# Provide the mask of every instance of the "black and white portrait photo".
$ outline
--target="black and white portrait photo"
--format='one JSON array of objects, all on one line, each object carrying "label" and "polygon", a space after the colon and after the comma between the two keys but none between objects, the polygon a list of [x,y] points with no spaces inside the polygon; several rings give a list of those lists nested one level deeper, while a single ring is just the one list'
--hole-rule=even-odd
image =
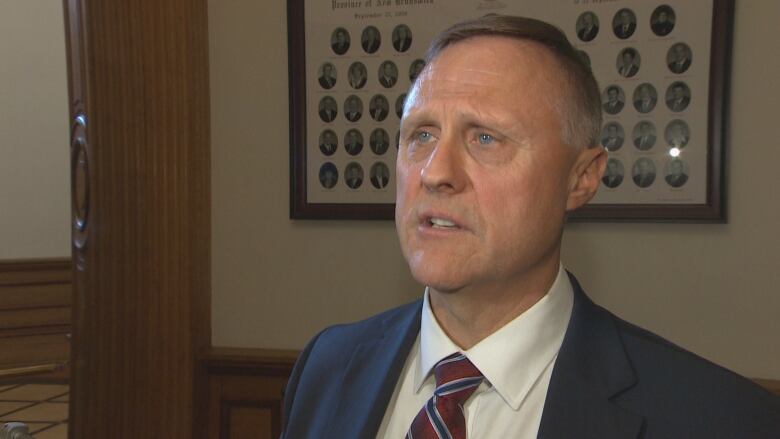
[{"label": "black and white portrait photo", "polygon": [[372,185],[377,189],[384,189],[388,185],[390,177],[390,172],[388,167],[385,163],[381,162],[377,162],[372,165],[370,172],[370,180]]},{"label": "black and white portrait photo", "polygon": [[374,26],[368,26],[362,31],[361,38],[361,44],[364,51],[369,54],[373,54],[378,50],[381,45],[381,35],[378,29]]},{"label": "black and white portrait photo", "polygon": [[386,97],[382,95],[377,94],[372,97],[369,103],[369,111],[371,116],[375,121],[380,122],[384,120],[388,116],[389,112],[389,103]]},{"label": "black and white portrait photo", "polygon": [[338,138],[336,134],[333,130],[328,129],[322,132],[319,137],[319,146],[320,150],[325,156],[329,156],[333,155],[336,151],[338,143]]},{"label": "black and white portrait photo", "polygon": [[685,147],[688,143],[690,139],[690,131],[687,123],[680,119],[675,119],[668,123],[665,129],[665,139],[667,144],[671,147],[680,149]]},{"label": "black and white portrait photo", "polygon": [[425,61],[422,59],[416,59],[410,64],[409,73],[409,78],[411,82],[414,82],[419,75],[422,71],[425,65]]},{"label": "black and white portrait photo", "polygon": [[364,141],[362,133],[356,129],[349,129],[345,135],[344,142],[344,147],[346,152],[350,155],[354,156],[358,154],[362,151]]},{"label": "black and white portrait photo", "polygon": [[633,104],[636,110],[641,113],[644,114],[648,113],[654,109],[657,103],[658,98],[657,96],[657,92],[653,86],[649,83],[642,83],[634,90],[633,97]]},{"label": "black and white portrait photo", "polygon": [[602,182],[606,187],[611,188],[615,188],[619,186],[622,182],[624,178],[624,167],[621,161],[614,158],[610,158],[607,162],[604,174],[602,178]]},{"label": "black and white portrait photo", "polygon": [[635,76],[639,71],[641,62],[638,51],[633,48],[626,48],[619,52],[616,62],[617,71],[619,75],[625,78],[629,78]]},{"label": "black and white portrait photo", "polygon": [[688,108],[691,100],[691,92],[689,87],[683,81],[678,81],[671,84],[668,88],[665,95],[667,107],[674,112],[681,112]]},{"label": "black and white portrait photo", "polygon": [[666,167],[665,180],[667,184],[674,188],[679,188],[685,184],[688,180],[688,174],[687,165],[682,159],[675,158],[670,160]]},{"label": "black and white portrait photo", "polygon": [[359,163],[355,162],[351,162],[345,167],[344,177],[345,183],[349,188],[353,189],[357,189],[362,185],[364,177],[364,172],[362,168]]},{"label": "black and white portrait photo", "polygon": [[344,115],[347,120],[351,122],[357,122],[361,118],[363,111],[363,104],[361,100],[357,95],[351,95],[346,98],[344,105]]},{"label": "black and white portrait photo", "polygon": [[355,89],[360,89],[366,84],[367,80],[367,70],[365,66],[362,62],[355,62],[350,65],[348,72],[348,81],[351,87]]},{"label": "black and white portrait photo", "polygon": [[619,86],[611,85],[606,88],[602,94],[602,110],[608,114],[614,115],[620,112],[623,108],[625,104],[625,95],[622,89]]},{"label": "black and white portrait photo", "polygon": [[412,34],[411,30],[406,24],[401,24],[396,26],[393,30],[392,35],[392,41],[394,49],[399,52],[406,52],[411,47],[412,41]]},{"label": "black and white portrait photo", "polygon": [[633,145],[640,151],[646,151],[650,149],[655,145],[657,136],[656,133],[656,129],[653,123],[649,121],[641,121],[636,124],[632,132]]},{"label": "black and white portrait photo", "polygon": [[327,162],[321,166],[319,172],[319,180],[322,186],[327,189],[331,189],[337,184],[338,178],[338,171],[336,167],[333,163]]},{"label": "black and white portrait photo", "polygon": [[602,127],[601,139],[601,143],[608,151],[613,152],[619,150],[623,144],[625,136],[624,130],[620,124],[616,122],[611,122]]},{"label": "black and white portrait photo", "polygon": [[318,70],[318,81],[321,87],[325,89],[330,89],[336,84],[337,78],[337,74],[336,69],[334,65],[328,62],[321,64]]},{"label": "black and white portrait photo", "polygon": [[656,170],[654,162],[650,158],[642,157],[637,160],[632,167],[632,179],[637,186],[641,188],[647,188],[652,185],[656,177]]},{"label": "black and white portrait photo", "polygon": [[399,119],[402,118],[405,102],[407,94],[405,93],[398,96],[395,102],[395,112]]},{"label": "black and white portrait photo", "polygon": [[338,113],[337,110],[337,104],[334,98],[330,96],[326,96],[321,99],[319,103],[318,108],[319,115],[322,121],[327,122],[332,122],[336,117]]},{"label": "black and white portrait photo", "polygon": [[624,7],[618,11],[613,18],[612,25],[615,36],[620,39],[627,39],[631,37],[636,30],[637,22],[636,17],[633,11]]},{"label": "black and white portrait photo", "polygon": [[677,74],[685,73],[690,68],[692,61],[692,52],[690,48],[687,44],[680,42],[671,46],[667,54],[667,64],[670,71]]},{"label": "black and white portrait photo", "polygon": [[674,10],[669,5],[660,5],[653,12],[650,20],[651,28],[654,34],[660,36],[666,36],[674,29],[676,18]]},{"label": "black and white portrait photo", "polygon": [[349,50],[350,46],[350,36],[347,30],[342,27],[338,27],[332,32],[331,37],[331,47],[334,53],[338,55],[343,55]]},{"label": "black and white portrait photo", "polygon": [[377,155],[381,155],[385,154],[389,147],[389,137],[388,132],[381,128],[375,128],[371,133],[369,142],[370,148],[373,153]]},{"label": "black and white portrait photo", "polygon": [[390,88],[394,86],[398,79],[398,70],[394,62],[388,60],[382,63],[379,68],[378,73],[378,78],[381,85],[386,88]]},{"label": "black and white portrait photo", "polygon": [[576,32],[579,39],[584,42],[590,42],[597,37],[599,30],[599,21],[597,16],[592,11],[586,11],[579,16],[576,23]]}]

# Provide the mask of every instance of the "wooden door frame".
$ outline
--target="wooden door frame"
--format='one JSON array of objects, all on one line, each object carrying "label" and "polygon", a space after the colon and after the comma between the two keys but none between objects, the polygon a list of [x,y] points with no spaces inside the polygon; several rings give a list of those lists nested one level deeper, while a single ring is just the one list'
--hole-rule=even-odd
[{"label": "wooden door frame", "polygon": [[143,0],[135,2],[103,2],[84,0],[64,0],[68,60],[73,226],[72,230],[74,278],[72,363],[69,436],[78,439],[159,437],[172,438],[200,437],[202,374],[196,358],[210,347],[210,122],[209,111],[207,11],[206,0]]}]

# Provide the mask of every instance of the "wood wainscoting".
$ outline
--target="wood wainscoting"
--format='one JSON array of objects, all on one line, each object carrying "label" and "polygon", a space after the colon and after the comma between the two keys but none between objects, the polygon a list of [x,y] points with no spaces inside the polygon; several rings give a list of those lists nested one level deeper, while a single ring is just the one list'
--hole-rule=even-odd
[{"label": "wood wainscoting", "polygon": [[213,348],[200,360],[206,376],[207,402],[205,417],[207,425],[202,427],[207,431],[207,439],[277,439],[281,433],[283,392],[299,351],[256,349],[226,348]]},{"label": "wood wainscoting", "polygon": [[46,259],[0,261],[0,370],[21,370],[33,366],[48,367],[61,366],[68,362],[70,353],[69,336],[71,328],[72,275],[70,258]]}]

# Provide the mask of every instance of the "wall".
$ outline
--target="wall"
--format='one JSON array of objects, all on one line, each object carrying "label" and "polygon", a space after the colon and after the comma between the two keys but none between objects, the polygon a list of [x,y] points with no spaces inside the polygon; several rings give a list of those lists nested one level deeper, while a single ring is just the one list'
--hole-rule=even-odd
[{"label": "wall", "polygon": [[69,256],[70,212],[68,151],[69,145],[66,68],[63,5],[61,0],[7,0],[0,3],[0,108],[0,225],[0,259],[14,259]]},{"label": "wall", "polygon": [[[212,311],[213,345],[224,346],[298,349],[318,330],[328,324],[359,319],[391,306],[415,299],[422,291],[409,276],[400,254],[392,222],[289,221],[288,124],[285,1],[211,1],[209,7],[212,106],[213,274]],[[617,313],[725,366],[752,377],[780,378],[780,320],[776,314],[780,306],[778,258],[780,213],[775,190],[780,152],[773,118],[780,103],[780,59],[765,55],[778,52],[778,37],[772,25],[780,10],[777,2],[737,2],[732,82],[729,180],[730,220],[724,225],[615,224],[572,224],[567,227],[564,264],[578,275],[593,299]]]}]

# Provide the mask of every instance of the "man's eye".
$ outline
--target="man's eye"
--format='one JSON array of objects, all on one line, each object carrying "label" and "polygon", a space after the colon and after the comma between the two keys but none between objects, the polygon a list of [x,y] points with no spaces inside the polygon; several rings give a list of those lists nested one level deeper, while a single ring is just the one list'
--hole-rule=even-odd
[{"label": "man's eye", "polygon": [[488,145],[492,143],[495,139],[492,135],[485,133],[480,133],[478,136],[478,140],[481,145]]},{"label": "man's eye", "polygon": [[422,143],[426,143],[430,141],[433,137],[431,133],[424,131],[420,132],[416,135],[417,140]]}]

